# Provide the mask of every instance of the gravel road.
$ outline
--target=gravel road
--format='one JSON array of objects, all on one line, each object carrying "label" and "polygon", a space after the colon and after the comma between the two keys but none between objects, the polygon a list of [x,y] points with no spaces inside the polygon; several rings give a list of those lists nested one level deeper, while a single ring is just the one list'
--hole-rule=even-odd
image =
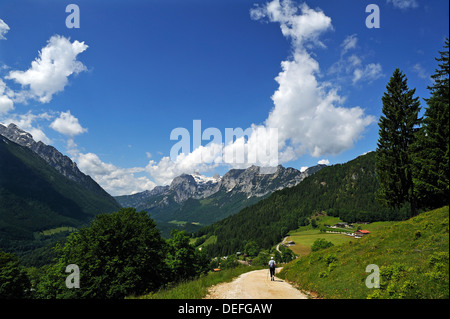
[{"label": "gravel road", "polygon": [[[265,269],[248,272],[243,274],[231,282],[217,285],[210,288],[209,293],[206,297],[206,299],[307,299],[307,296],[297,289],[288,283],[276,277],[275,281],[271,281],[268,275],[269,270]],[[277,268],[277,272],[281,270],[281,268]]]}]

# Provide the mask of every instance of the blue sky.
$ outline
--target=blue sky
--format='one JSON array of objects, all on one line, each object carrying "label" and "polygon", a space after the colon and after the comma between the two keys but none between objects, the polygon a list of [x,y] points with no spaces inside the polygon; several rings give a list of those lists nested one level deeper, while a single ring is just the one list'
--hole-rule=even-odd
[{"label": "blue sky", "polygon": [[[114,1],[1,0],[0,5],[0,123],[7,124],[14,122],[40,140],[57,148],[74,159],[82,171],[90,175],[113,195],[128,194],[168,183],[177,175],[197,171],[205,175],[223,174],[232,167],[244,167],[250,163],[196,162],[191,143],[192,156],[168,157],[176,141],[170,139],[171,130],[181,127],[193,134],[193,120],[201,120],[201,129],[216,128],[224,137],[226,128],[278,128],[278,163],[300,169],[321,162],[332,164],[346,162],[375,148],[378,137],[378,119],[381,114],[381,99],[392,72],[398,67],[407,75],[409,85],[421,99],[429,96],[427,85],[436,66],[434,59],[442,48],[449,29],[448,0],[398,0],[359,1],[355,0],[266,1],[246,0],[192,0]],[[80,28],[66,28],[66,5],[76,3],[80,10]],[[378,5],[380,12],[380,28],[366,28],[366,6],[370,3]],[[211,151],[204,140],[197,153]],[[249,148],[258,146],[247,141]]]}]

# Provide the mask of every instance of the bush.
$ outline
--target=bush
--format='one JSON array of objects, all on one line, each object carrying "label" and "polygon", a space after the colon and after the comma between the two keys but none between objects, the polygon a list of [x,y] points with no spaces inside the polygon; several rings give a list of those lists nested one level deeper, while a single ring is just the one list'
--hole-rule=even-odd
[{"label": "bush", "polygon": [[326,239],[320,238],[318,240],[317,238],[311,247],[311,251],[316,251],[330,247],[335,245],[333,243],[325,240]]},{"label": "bush", "polygon": [[22,299],[28,297],[28,293],[31,285],[29,279],[26,274],[25,270],[19,265],[20,261],[19,258],[12,254],[0,251],[0,299]]},{"label": "bush", "polygon": [[330,254],[326,256],[325,259],[326,264],[329,265],[337,261],[337,259],[336,255],[332,254]]},{"label": "bush", "polygon": [[251,263],[253,267],[254,266],[267,266],[270,259],[270,256],[268,252],[264,250],[259,253],[257,257],[253,259]]},{"label": "bush", "polygon": [[227,258],[220,261],[220,268],[224,270],[225,269],[229,269],[237,267],[240,265],[236,258],[236,256],[231,255],[227,257]]},{"label": "bush", "polygon": [[368,299],[413,299],[420,298],[420,293],[417,289],[417,284],[414,280],[406,279],[412,277],[410,276],[414,271],[413,267],[408,268],[403,264],[399,263],[395,263],[392,265],[380,267],[380,289],[368,295]]}]

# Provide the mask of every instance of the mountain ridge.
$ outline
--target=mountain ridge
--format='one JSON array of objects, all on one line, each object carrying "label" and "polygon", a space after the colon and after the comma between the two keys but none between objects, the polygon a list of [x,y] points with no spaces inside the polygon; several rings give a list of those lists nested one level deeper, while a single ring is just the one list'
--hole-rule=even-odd
[{"label": "mountain ridge", "polygon": [[254,241],[262,248],[267,249],[280,242],[282,237],[290,230],[297,229],[299,223],[310,218],[315,213],[325,212],[330,216],[340,217],[344,222],[352,222],[361,221],[368,222],[392,220],[403,220],[410,217],[410,211],[406,205],[396,209],[387,208],[377,201],[375,195],[379,185],[375,168],[376,159],[375,152],[369,152],[346,163],[329,166],[306,178],[296,186],[279,190],[253,205],[246,207],[235,214],[203,228],[195,236],[200,237],[214,237],[214,243],[203,247],[209,256],[227,255],[242,250],[247,242]]},{"label": "mountain ridge", "polygon": [[74,181],[103,196],[110,195],[94,180],[89,176],[80,171],[76,163],[72,161],[69,157],[63,154],[54,147],[46,144],[40,141],[36,142],[31,134],[23,130],[13,123],[12,123],[7,126],[0,124],[0,135],[2,135],[11,141],[28,148],[37,154],[64,176]]},{"label": "mountain ridge", "polygon": [[[34,252],[59,239],[63,239],[69,229],[77,228],[88,224],[93,217],[100,213],[110,213],[119,209],[120,205],[106,192],[93,191],[84,185],[65,176],[38,154],[26,146],[19,145],[1,134],[0,137],[0,249],[24,256],[30,261]],[[44,259],[50,256],[36,254],[38,261],[34,260],[31,264],[50,261]],[[60,233],[53,235],[43,235],[43,231],[56,229]],[[21,134],[27,139],[32,135]]]},{"label": "mountain ridge", "polygon": [[[325,165],[316,165],[302,172],[294,168],[285,168],[280,165],[271,169],[252,166],[246,169],[231,169],[221,177],[217,175],[210,177],[203,176],[197,173],[192,174],[183,174],[174,178],[170,185],[160,186],[151,190],[129,195],[114,197],[124,207],[133,207],[139,210],[147,211],[163,230],[166,236],[169,229],[181,226],[166,224],[176,221],[186,222],[188,225],[195,224],[207,225],[236,213],[244,207],[251,205],[268,196],[275,191],[288,187],[292,187],[298,184],[305,178],[327,166]],[[185,230],[192,231],[192,227]]]}]

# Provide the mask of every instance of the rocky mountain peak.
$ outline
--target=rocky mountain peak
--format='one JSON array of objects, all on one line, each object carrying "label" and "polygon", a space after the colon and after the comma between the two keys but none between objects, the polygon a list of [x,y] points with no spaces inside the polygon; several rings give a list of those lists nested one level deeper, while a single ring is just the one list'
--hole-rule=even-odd
[{"label": "rocky mountain peak", "polygon": [[13,123],[12,123],[7,126],[0,124],[0,134],[15,143],[28,148],[37,154],[60,173],[70,179],[99,194],[105,195],[106,193],[91,177],[86,175],[80,171],[75,162],[72,161],[69,157],[62,154],[55,148],[53,146],[47,145],[40,141],[36,143],[31,134],[23,130]]},{"label": "rocky mountain peak", "polygon": [[36,143],[33,138],[31,134],[19,128],[16,124],[12,123],[6,127],[1,124],[0,125],[0,135],[4,136],[10,140],[22,146],[30,147],[32,145]]}]

